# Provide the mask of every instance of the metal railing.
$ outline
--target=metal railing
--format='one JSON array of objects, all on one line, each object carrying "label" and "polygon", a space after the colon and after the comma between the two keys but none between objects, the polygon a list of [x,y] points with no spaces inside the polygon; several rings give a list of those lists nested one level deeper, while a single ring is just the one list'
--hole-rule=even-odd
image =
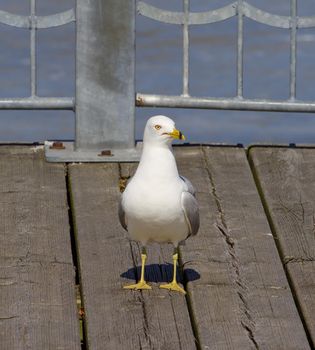
[{"label": "metal railing", "polygon": [[73,9],[60,13],[48,16],[36,16],[36,0],[30,0],[30,16],[22,16],[13,14],[0,10],[0,23],[19,28],[30,29],[30,56],[31,96],[26,98],[10,98],[0,99],[0,109],[70,109],[74,110],[74,98],[54,97],[41,97],[37,96],[37,67],[36,63],[37,59],[36,54],[36,48],[37,42],[36,37],[37,29],[50,28],[61,26],[75,21],[75,13]]},{"label": "metal railing", "polygon": [[[138,93],[136,99],[137,106],[158,107],[171,107],[219,109],[294,112],[315,112],[315,102],[296,101],[296,63],[297,49],[296,42],[297,38],[296,34],[298,28],[311,28],[315,27],[315,16],[309,17],[297,17],[297,0],[291,0],[291,12],[290,16],[281,16],[272,14],[261,10],[251,5],[243,0],[237,0],[229,5],[215,10],[199,13],[193,13],[189,12],[189,0],[183,0],[184,12],[175,12],[165,11],[152,6],[140,0],[137,7],[139,14],[157,21],[172,24],[182,25],[183,29],[183,80],[182,95],[178,96],[173,96],[157,95]],[[210,97],[206,98],[191,97],[189,93],[189,26],[208,24],[219,22],[232,18],[238,16],[237,55],[237,71],[236,94],[235,98],[214,98]],[[287,100],[281,101],[266,99],[261,100],[244,98],[243,93],[243,22],[244,16],[252,20],[272,27],[289,29],[291,33],[290,42],[291,55],[290,62],[290,95]]]},{"label": "metal railing", "polygon": [[[74,110],[76,114],[76,134],[74,143],[54,144],[46,144],[46,158],[51,161],[125,161],[138,159],[139,155],[134,138],[135,106],[158,107],[204,108],[215,109],[300,112],[315,112],[315,102],[296,100],[297,28],[315,28],[315,16],[301,17],[297,16],[297,0],[291,0],[291,16],[279,16],[259,9],[242,0],[238,0],[219,9],[203,12],[190,12],[188,0],[183,0],[183,12],[166,11],[150,5],[143,1],[127,0],[77,0],[75,9],[48,16],[36,16],[36,0],[30,0],[30,16],[22,16],[0,11],[0,23],[30,30],[31,86],[31,97],[0,99],[0,109],[67,109]],[[238,16],[236,96],[232,98],[192,97],[189,93],[189,26],[215,23]],[[182,94],[178,96],[135,93],[135,20],[137,12],[141,15],[156,21],[183,26],[183,67]],[[290,30],[290,94],[286,100],[260,99],[246,99],[243,95],[243,24],[244,17],[269,26]],[[36,79],[36,33],[38,29],[60,26],[76,20],[76,97],[37,97]]]}]

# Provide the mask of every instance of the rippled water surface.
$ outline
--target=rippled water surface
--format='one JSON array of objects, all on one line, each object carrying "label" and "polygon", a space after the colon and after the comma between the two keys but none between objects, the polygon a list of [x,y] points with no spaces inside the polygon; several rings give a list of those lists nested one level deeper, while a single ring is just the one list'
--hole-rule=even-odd
[{"label": "rippled water surface", "polygon": [[[254,112],[150,108],[137,108],[136,137],[140,140],[146,117],[156,114],[164,114],[174,118],[179,128],[183,130],[190,142],[254,143],[259,142],[288,143],[315,143],[315,114],[264,113]],[[222,23],[190,27],[191,50],[190,55],[190,94],[196,96],[230,97],[236,94],[236,57],[237,19],[233,18]],[[289,93],[289,77],[290,35],[288,30],[273,28],[245,19],[244,24],[244,96],[250,98],[265,98],[286,99]],[[137,15],[137,46],[136,85],[137,91],[145,93],[180,94],[182,77],[182,31],[180,26],[159,23]],[[38,95],[43,96],[74,96],[74,23],[59,28],[38,30]],[[69,111],[0,111],[0,141],[39,141],[47,139],[74,139],[74,114]],[[1,43],[0,68],[1,77],[0,97],[26,97],[30,92],[29,30],[0,25],[0,39]],[[305,100],[315,100],[315,29],[299,29],[298,35],[297,98]],[[74,6],[74,0],[37,0],[37,12],[42,16],[66,10]],[[281,15],[290,15],[290,0],[248,0],[251,4],[264,10]],[[29,15],[28,0],[0,0],[0,9],[23,15]],[[230,4],[232,0],[191,0],[191,11],[204,11]],[[147,3],[172,11],[181,11],[183,3],[179,0],[146,0]],[[315,15],[315,2],[310,0],[299,1],[298,16],[308,16]]]}]

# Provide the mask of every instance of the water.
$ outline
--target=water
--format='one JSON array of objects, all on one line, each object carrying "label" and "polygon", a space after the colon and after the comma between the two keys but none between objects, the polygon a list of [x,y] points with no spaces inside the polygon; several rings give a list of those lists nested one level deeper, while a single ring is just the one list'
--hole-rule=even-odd
[{"label": "water", "polygon": [[[313,114],[272,113],[153,108],[137,108],[136,131],[136,138],[141,140],[143,127],[147,117],[156,114],[165,114],[175,119],[177,125],[185,134],[189,142],[220,142],[233,144],[238,143],[248,144],[257,142],[280,143],[315,143],[315,119]],[[236,50],[237,18],[220,23],[200,26],[192,26],[190,32],[191,45],[190,58],[190,93],[194,96],[230,97],[235,95],[236,87]],[[268,98],[283,99],[288,97],[289,89],[289,31],[265,26],[246,19],[244,23],[245,38],[244,43],[245,52],[244,61],[244,96],[250,98]],[[180,26],[163,24],[138,16],[137,21],[137,46],[136,86],[137,92],[148,93],[181,94],[182,48],[182,34]],[[38,31],[38,95],[43,96],[74,96],[74,23],[58,28]],[[46,139],[74,139],[74,114],[70,111],[0,111],[0,141],[42,141]],[[0,69],[1,76],[0,97],[24,97],[30,94],[29,79],[29,31],[0,25],[0,38],[1,42]],[[297,97],[304,100],[315,100],[315,29],[303,29],[298,31]],[[47,15],[66,10],[74,6],[74,0],[38,0],[37,12],[41,15]],[[287,0],[251,0],[250,3],[264,10],[281,15],[289,15],[291,3]],[[14,0],[0,0],[0,9],[18,14],[29,15],[28,1]],[[205,11],[229,4],[232,0],[191,0],[191,11]],[[181,0],[146,0],[150,4],[169,10],[180,11],[183,6]],[[311,0],[298,1],[299,7],[298,12],[301,17],[315,15],[315,3]]]}]

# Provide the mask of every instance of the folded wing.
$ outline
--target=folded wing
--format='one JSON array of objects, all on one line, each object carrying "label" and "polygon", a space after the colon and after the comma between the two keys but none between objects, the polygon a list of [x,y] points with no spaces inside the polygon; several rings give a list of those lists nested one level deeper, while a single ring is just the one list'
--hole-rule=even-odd
[{"label": "folded wing", "polygon": [[183,191],[181,198],[181,202],[184,213],[188,227],[189,227],[189,235],[196,235],[198,231],[200,224],[199,208],[198,203],[195,197],[195,190],[193,186],[190,181],[186,178],[182,176],[181,177],[181,178],[185,184],[186,190]]},{"label": "folded wing", "polygon": [[119,219],[120,223],[125,230],[127,231],[127,225],[126,221],[125,212],[122,205],[122,198],[119,203],[118,212]]}]

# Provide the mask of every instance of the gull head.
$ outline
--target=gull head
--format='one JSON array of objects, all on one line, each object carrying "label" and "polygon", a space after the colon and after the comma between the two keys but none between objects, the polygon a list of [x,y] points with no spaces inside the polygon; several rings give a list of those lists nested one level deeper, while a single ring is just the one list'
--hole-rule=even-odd
[{"label": "gull head", "polygon": [[175,128],[175,122],[171,119],[165,116],[161,115],[157,115],[150,118],[148,120],[145,127],[143,140],[145,144],[146,143],[163,144],[171,145],[173,139],[185,140],[185,136],[181,132]]}]

